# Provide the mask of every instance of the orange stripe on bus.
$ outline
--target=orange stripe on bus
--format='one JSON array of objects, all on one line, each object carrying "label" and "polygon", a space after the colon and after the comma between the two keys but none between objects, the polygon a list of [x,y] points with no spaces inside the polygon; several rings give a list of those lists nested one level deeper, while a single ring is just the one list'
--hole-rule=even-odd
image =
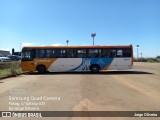
[{"label": "orange stripe on bus", "polygon": [[109,65],[105,66],[103,70],[108,70],[109,66],[110,68],[111,62]]}]

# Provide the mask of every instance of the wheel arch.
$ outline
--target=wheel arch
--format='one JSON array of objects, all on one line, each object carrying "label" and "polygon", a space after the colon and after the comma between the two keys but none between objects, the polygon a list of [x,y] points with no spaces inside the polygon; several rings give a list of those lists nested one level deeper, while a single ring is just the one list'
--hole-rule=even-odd
[{"label": "wheel arch", "polygon": [[47,69],[46,65],[42,64],[40,64],[36,66],[36,70],[38,71],[39,67],[44,67],[45,69],[44,73],[45,71],[46,73]]}]

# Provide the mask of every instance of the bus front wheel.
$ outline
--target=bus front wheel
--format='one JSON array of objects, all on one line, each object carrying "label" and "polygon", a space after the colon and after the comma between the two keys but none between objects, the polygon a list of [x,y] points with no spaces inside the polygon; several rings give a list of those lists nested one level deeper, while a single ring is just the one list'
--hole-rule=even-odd
[{"label": "bus front wheel", "polygon": [[100,72],[98,71],[100,70],[98,65],[92,65],[90,68],[91,72],[98,73],[96,72]]},{"label": "bus front wheel", "polygon": [[46,71],[46,67],[42,65],[38,66],[37,65],[37,69],[38,73],[45,73]]}]

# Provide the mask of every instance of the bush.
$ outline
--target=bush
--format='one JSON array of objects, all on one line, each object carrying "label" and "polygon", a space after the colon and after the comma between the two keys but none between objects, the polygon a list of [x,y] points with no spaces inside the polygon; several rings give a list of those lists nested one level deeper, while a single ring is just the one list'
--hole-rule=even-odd
[{"label": "bush", "polygon": [[152,63],[158,62],[157,61],[157,60],[153,58],[150,58],[146,61]]},{"label": "bush", "polygon": [[139,58],[138,61],[135,57],[134,60],[134,62],[147,62],[147,58]]},{"label": "bush", "polygon": [[134,59],[134,62],[148,62],[152,63],[159,62],[158,59],[154,58],[139,58],[138,61],[135,57]]}]

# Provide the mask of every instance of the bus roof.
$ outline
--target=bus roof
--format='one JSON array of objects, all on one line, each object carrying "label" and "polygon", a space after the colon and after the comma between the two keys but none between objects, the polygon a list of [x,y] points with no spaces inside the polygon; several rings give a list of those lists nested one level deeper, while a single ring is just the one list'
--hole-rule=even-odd
[{"label": "bus roof", "polygon": [[97,46],[27,46],[22,48],[25,49],[49,49],[56,48],[54,49],[67,48],[132,48],[132,45],[121,45],[107,46],[102,45],[104,46],[102,46],[98,45],[100,46],[95,45]]}]

